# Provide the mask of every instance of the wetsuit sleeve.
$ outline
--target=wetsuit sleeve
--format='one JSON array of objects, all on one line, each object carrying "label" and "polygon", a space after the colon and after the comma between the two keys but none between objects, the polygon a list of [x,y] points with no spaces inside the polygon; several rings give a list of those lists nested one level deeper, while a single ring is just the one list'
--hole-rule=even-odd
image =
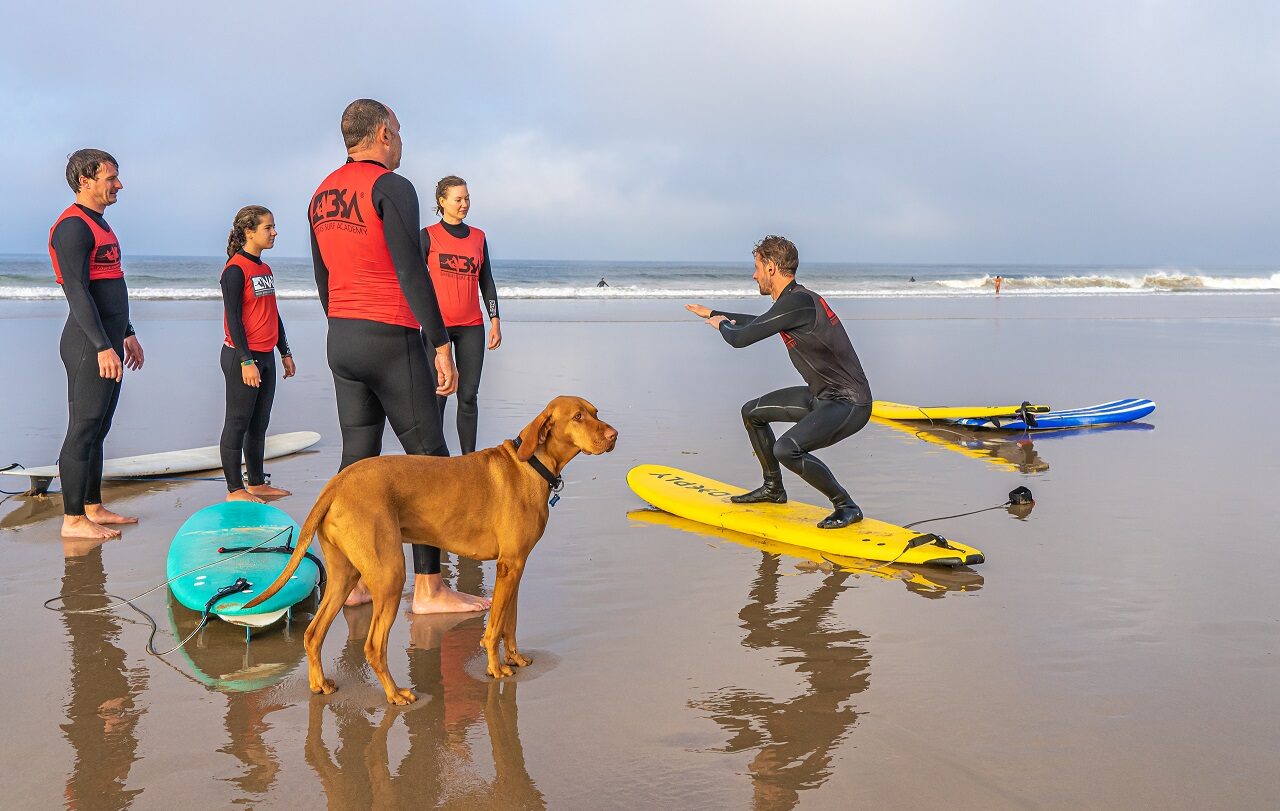
[{"label": "wetsuit sleeve", "polygon": [[720,323],[719,331],[729,345],[738,348],[747,346],[786,330],[796,330],[811,326],[814,322],[816,315],[816,309],[811,299],[801,295],[784,295],[778,299],[768,311],[744,324],[732,325],[727,321]]},{"label": "wetsuit sleeve", "polygon": [[126,327],[125,336],[126,338],[136,336],[136,331],[130,320]]},{"label": "wetsuit sleeve", "polygon": [[389,171],[374,182],[372,193],[374,206],[383,220],[385,238],[401,288],[412,312],[433,347],[445,346],[449,341],[433,286],[429,278],[421,248],[419,219],[420,213],[416,191],[409,180]]},{"label": "wetsuit sleeve", "polygon": [[479,273],[479,283],[481,295],[485,303],[487,316],[491,319],[499,317],[498,304],[496,285],[493,277],[488,246],[486,237],[483,246],[483,261]]},{"label": "wetsuit sleeve", "polygon": [[292,353],[287,340],[282,318],[278,313],[277,317],[278,321],[278,340],[276,345],[281,357],[291,357]]},{"label": "wetsuit sleeve", "polygon": [[223,272],[220,283],[224,304],[224,311],[230,336],[241,362],[254,360],[249,347],[243,320],[243,302],[245,279],[243,271],[235,265],[231,265]]},{"label": "wetsuit sleeve", "polygon": [[716,310],[712,310],[709,317],[713,317],[718,315],[722,315],[735,322],[735,325],[740,327],[756,319],[757,316],[750,314],[742,314]]},{"label": "wetsuit sleeve", "polygon": [[314,274],[320,301],[324,312],[328,316],[329,304],[329,270],[324,262],[313,228],[311,234],[311,248]]},{"label": "wetsuit sleeve", "polygon": [[58,225],[51,238],[51,244],[63,274],[63,291],[69,304],[71,314],[98,352],[113,348],[106,335],[96,303],[89,290],[90,261],[94,246],[94,237],[88,225],[78,217],[69,217]]}]

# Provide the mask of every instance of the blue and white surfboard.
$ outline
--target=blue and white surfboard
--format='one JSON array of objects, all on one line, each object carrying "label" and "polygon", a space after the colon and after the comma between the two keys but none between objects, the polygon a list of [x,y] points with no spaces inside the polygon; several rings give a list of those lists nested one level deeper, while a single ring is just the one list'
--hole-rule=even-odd
[{"label": "blue and white surfboard", "polygon": [[985,418],[972,418],[952,420],[954,424],[980,428],[995,428],[1020,431],[1066,428],[1114,424],[1130,422],[1146,416],[1155,410],[1155,403],[1147,399],[1132,398],[1119,400],[1079,409],[1055,411],[1032,414],[1035,424],[1030,426],[1021,415],[1007,417]]}]

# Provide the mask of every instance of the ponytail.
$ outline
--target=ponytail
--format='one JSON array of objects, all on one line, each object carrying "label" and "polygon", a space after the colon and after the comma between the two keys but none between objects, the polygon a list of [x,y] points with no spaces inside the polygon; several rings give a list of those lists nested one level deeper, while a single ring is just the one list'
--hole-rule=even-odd
[{"label": "ponytail", "polygon": [[234,218],[227,245],[227,255],[229,260],[246,245],[246,231],[256,229],[264,218],[272,213],[267,208],[257,205],[250,205],[242,208],[238,211]]}]

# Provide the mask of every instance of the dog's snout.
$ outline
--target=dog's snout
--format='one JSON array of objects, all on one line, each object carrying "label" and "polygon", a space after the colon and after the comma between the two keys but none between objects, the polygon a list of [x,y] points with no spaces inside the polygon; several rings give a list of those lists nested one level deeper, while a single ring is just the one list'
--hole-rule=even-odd
[{"label": "dog's snout", "polygon": [[618,431],[610,426],[606,430],[604,435],[607,441],[612,442],[616,442],[618,435]]}]

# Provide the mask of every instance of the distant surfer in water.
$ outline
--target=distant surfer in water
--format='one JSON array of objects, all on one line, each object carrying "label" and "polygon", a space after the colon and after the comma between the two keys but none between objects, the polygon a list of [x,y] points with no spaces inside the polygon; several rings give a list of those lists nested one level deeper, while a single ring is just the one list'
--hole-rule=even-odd
[{"label": "distant surfer in water", "polygon": [[[267,484],[264,471],[265,443],[276,386],[275,350],[279,350],[284,379],[294,376],[296,369],[278,310],[273,272],[260,256],[274,245],[276,234],[274,217],[266,207],[252,205],[241,208],[234,218],[227,245],[228,258],[220,279],[224,308],[224,339],[220,361],[226,384],[226,410],[220,444],[220,453],[230,501],[262,502],[267,498],[281,498],[292,493]],[[248,474],[247,487],[241,473],[242,454]]]},{"label": "distant surfer in water", "polygon": [[[791,360],[808,385],[784,388],[743,404],[741,415],[763,472],[764,484],[756,490],[731,498],[735,503],[787,502],[779,462],[832,500],[834,511],[816,525],[822,529],[839,529],[862,520],[864,514],[828,468],[811,451],[830,446],[856,433],[868,423],[873,399],[863,368],[840,320],[821,296],[797,284],[798,252],[793,243],[780,236],[766,236],[753,248],[754,275],[760,294],[773,297],[774,305],[761,316],[716,311],[697,304],[687,304],[686,309],[704,319],[735,349],[748,346],[773,335],[781,335]],[[777,440],[770,425],[773,421],[797,423]]]},{"label": "distant surfer in water", "polygon": [[120,243],[104,217],[105,208],[115,203],[122,186],[116,159],[102,150],[83,149],[69,155],[65,177],[76,199],[58,218],[49,234],[49,251],[56,279],[68,301],[70,312],[60,340],[59,351],[67,374],[69,421],[58,461],[65,512],[61,536],[103,540],[121,535],[112,525],[137,523],[138,518],[119,515],[103,506],[101,495],[104,442],[119,400],[124,368],[142,369],[144,354],[130,321],[127,285],[123,273]]}]

